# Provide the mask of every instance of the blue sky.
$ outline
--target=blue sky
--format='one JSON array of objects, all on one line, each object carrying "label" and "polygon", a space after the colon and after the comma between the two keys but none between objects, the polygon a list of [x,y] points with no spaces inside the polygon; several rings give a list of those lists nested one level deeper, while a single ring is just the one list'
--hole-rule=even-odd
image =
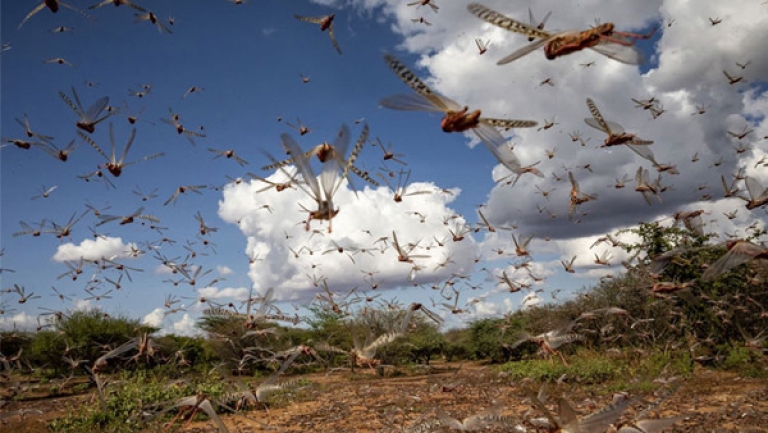
[{"label": "blue sky", "polygon": [[[441,301],[438,291],[411,287],[408,266],[398,263],[392,250],[370,256],[303,255],[296,260],[288,249],[307,245],[326,250],[331,240],[361,249],[396,230],[402,243],[420,241],[420,247],[448,234],[441,216],[459,214],[450,224],[477,223],[476,205],[488,204],[484,212],[496,226],[515,224],[517,237],[533,235],[534,271],[549,280],[534,285],[546,300],[556,287],[570,293],[609,271],[591,263],[607,246],[588,249],[596,237],[644,221],[664,218],[676,210],[694,208],[712,210],[712,232],[736,231],[766,217],[761,209],[748,214],[740,200],[722,199],[718,178],[743,166],[763,183],[768,179],[756,163],[764,154],[767,56],[755,41],[763,30],[768,7],[744,0],[742,9],[709,2],[694,14],[681,2],[587,2],[573,12],[557,9],[554,1],[535,3],[536,16],[554,10],[547,29],[587,29],[596,18],[639,33],[661,23],[660,33],[640,46],[651,62],[641,67],[623,65],[587,50],[548,62],[539,50],[509,65],[496,66],[495,61],[527,43],[524,38],[482,22],[466,11],[466,2],[437,2],[440,11],[405,6],[407,2],[378,0],[301,2],[261,1],[237,5],[227,1],[137,2],[166,22],[173,16],[172,34],[161,33],[148,22],[135,23],[134,10],[124,6],[86,10],[90,3],[72,0],[72,5],[90,13],[92,21],[69,9],[42,10],[18,30],[18,25],[36,1],[3,2],[1,41],[13,47],[0,55],[2,79],[2,138],[25,138],[24,131],[14,120],[28,114],[33,130],[51,136],[60,148],[73,139],[82,145],[63,163],[34,148],[26,152],[11,145],[0,149],[2,192],[2,267],[17,271],[1,273],[2,290],[17,284],[43,297],[20,305],[15,293],[0,293],[0,303],[12,312],[0,316],[1,326],[29,326],[42,307],[56,309],[93,307],[146,319],[174,332],[187,332],[200,307],[193,300],[202,294],[185,283],[174,288],[151,251],[139,258],[120,258],[121,263],[141,269],[107,300],[85,302],[85,281],[98,270],[91,265],[77,281],[55,278],[68,270],[57,255],[88,240],[98,219],[90,213],[74,228],[72,239],[58,240],[53,235],[13,237],[21,221],[64,223],[73,213],[84,213],[86,200],[108,214],[128,215],[142,205],[168,229],[160,234],[136,223],[120,226],[115,222],[94,228],[125,245],[170,238],[178,243],[161,247],[162,254],[183,261],[187,239],[200,247],[194,215],[198,212],[219,231],[207,237],[218,246],[189,262],[213,271],[201,280],[226,277],[204,292],[208,298],[243,299],[252,283],[258,292],[275,286],[277,297],[304,306],[318,292],[307,275],[327,277],[333,291],[371,289],[363,271],[377,268],[386,288],[406,287],[382,295],[402,300]],[[302,230],[301,192],[254,192],[264,184],[256,182],[181,196],[176,204],[162,205],[179,185],[219,186],[250,171],[267,178],[265,150],[281,159],[280,133],[290,133],[304,149],[332,139],[344,122],[351,127],[353,140],[361,133],[360,117],[370,126],[371,134],[405,155],[415,190],[453,188],[455,194],[415,195],[396,205],[386,188],[362,187],[357,197],[344,187],[338,201],[342,209],[332,234],[310,236]],[[381,55],[391,52],[436,90],[491,117],[543,120],[556,116],[557,125],[548,131],[520,130],[516,138],[507,133],[524,165],[539,161],[545,180],[526,175],[515,187],[494,183],[492,173],[503,170],[483,146],[474,147],[474,135],[442,133],[438,115],[380,108],[381,98],[412,91],[387,68]],[[510,232],[479,232],[442,250],[431,247],[414,282],[440,285],[454,272],[471,274],[475,291],[460,283],[461,301],[482,294],[489,296],[472,307],[476,315],[497,314],[516,308],[527,293],[499,294],[496,276],[515,262]],[[127,167],[111,188],[77,178],[104,162],[76,133],[76,116],[57,93],[70,95],[73,86],[86,108],[103,95],[110,97],[109,105],[141,114],[127,162],[161,151],[166,156]],[[592,97],[607,117],[655,143],[653,149],[660,161],[678,164],[682,175],[664,177],[676,185],[660,205],[648,206],[629,182],[623,191],[611,187],[616,177],[633,176],[638,166],[654,167],[625,149],[594,149],[605,137],[585,125],[586,97]],[[599,193],[600,199],[583,207],[589,213],[580,224],[567,220],[568,182],[555,182],[550,173],[565,174],[566,163],[587,192]],[[90,136],[109,155],[109,124],[113,124],[118,153],[133,129],[122,111],[99,124]],[[319,26],[297,20],[292,15],[319,16],[336,13],[335,32],[344,55],[339,55]],[[206,133],[194,146],[159,119],[169,117],[169,108],[181,116],[184,127]],[[745,153],[735,154],[725,130],[738,130],[745,125],[756,130],[741,143],[753,146]],[[183,301],[188,310],[160,320],[165,294],[192,297]],[[668,111],[655,120],[631,101],[655,95]],[[487,1],[489,7],[525,21],[529,4]],[[373,173],[381,164],[381,149],[367,145],[358,162]],[[208,147],[233,150],[250,163],[244,167],[224,158],[214,159]],[[577,276],[566,275],[558,262],[579,253]],[[299,118],[313,131],[302,138],[284,123]],[[747,83],[729,86],[720,70],[747,76]],[[582,149],[567,137],[577,129],[592,140]],[[132,192],[137,186],[147,193],[157,187],[158,197],[144,203]],[[476,37],[492,40],[488,52],[480,57],[473,41]],[[59,186],[48,198],[31,200],[43,186]],[[697,185],[708,183],[713,201],[701,201]],[[128,92],[150,83],[152,92],[140,99]],[[52,284],[74,299],[64,304],[52,294]],[[706,117],[690,115],[698,104],[712,105]],[[265,260],[251,265],[244,254],[263,252]],[[739,218],[727,221],[721,212],[741,208]],[[117,280],[118,272],[104,269],[96,277]],[[548,200],[537,193],[536,187],[556,189]],[[559,215],[554,220],[536,210],[538,204]],[[43,64],[59,56],[76,65]],[[706,161],[690,164],[690,156],[698,150]],[[425,224],[407,212],[417,210],[428,216]],[[448,322],[455,326],[473,316],[453,317]],[[559,153],[550,161],[543,151],[556,147]],[[721,156],[726,162],[717,168],[705,167]],[[707,17],[723,16],[723,22],[713,27]],[[181,98],[192,85],[205,89]],[[59,26],[73,27],[72,32],[52,33]],[[552,78],[556,86],[538,85],[544,78]],[[753,60],[743,71],[733,63]],[[432,27],[410,21],[423,16]],[[260,208],[265,203],[275,208],[272,215]],[[590,162],[593,172],[576,167]],[[111,288],[103,281],[97,295]],[[325,233],[328,225],[312,222]],[[285,240],[284,228],[295,237]],[[613,264],[623,257],[616,250]]]}]

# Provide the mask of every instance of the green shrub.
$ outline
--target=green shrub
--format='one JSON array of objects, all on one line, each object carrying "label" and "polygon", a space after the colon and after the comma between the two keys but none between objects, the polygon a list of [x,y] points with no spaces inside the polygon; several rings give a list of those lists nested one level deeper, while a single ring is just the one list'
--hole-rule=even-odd
[{"label": "green shrub", "polygon": [[442,352],[444,359],[449,362],[456,361],[460,361],[472,359],[472,352],[470,349],[471,338],[468,329],[453,329],[443,333],[443,338],[444,342]]},{"label": "green shrub", "polygon": [[[141,411],[156,409],[161,405],[201,392],[213,399],[224,395],[224,381],[217,376],[205,376],[198,382],[177,382],[171,386],[166,379],[144,371],[122,373],[119,379],[107,384],[104,392],[108,410],[102,411],[97,400],[90,404],[79,405],[77,409],[51,421],[48,425],[49,430],[56,432],[79,432],[97,430],[121,433],[137,432],[145,427],[141,421]],[[164,420],[155,420],[151,425],[157,426]],[[172,410],[169,416],[173,416]]]},{"label": "green shrub", "polygon": [[518,380],[529,378],[538,381],[556,381],[565,374],[567,382],[576,382],[582,384],[600,384],[615,380],[618,387],[630,384],[647,383],[646,387],[650,387],[653,380],[663,376],[667,378],[673,376],[686,376],[692,373],[692,369],[689,356],[684,353],[666,354],[660,353],[638,357],[628,353],[622,358],[611,357],[605,353],[586,350],[580,350],[574,355],[567,358],[569,365],[565,365],[556,358],[549,360],[529,360],[506,363],[499,370],[508,373],[510,380]]},{"label": "green shrub", "polygon": [[768,369],[762,355],[749,348],[741,346],[735,346],[730,348],[727,353],[725,359],[720,367],[726,370],[737,372],[741,377],[758,378],[768,378]]},{"label": "green shrub", "polygon": [[506,324],[503,319],[495,318],[479,319],[471,322],[468,329],[469,333],[468,350],[475,359],[488,359],[492,362],[504,362],[509,360],[510,354],[504,350],[501,330]]}]

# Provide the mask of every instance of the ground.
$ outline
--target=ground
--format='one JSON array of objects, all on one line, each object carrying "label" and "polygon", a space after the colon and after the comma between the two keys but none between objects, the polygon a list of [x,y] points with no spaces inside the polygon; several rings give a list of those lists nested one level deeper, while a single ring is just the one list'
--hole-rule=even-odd
[{"label": "ground", "polygon": [[[439,406],[456,418],[463,418],[479,412],[496,400],[504,404],[503,413],[519,420],[543,416],[525,402],[524,383],[512,383],[494,367],[465,363],[454,377],[458,364],[436,363],[431,367],[379,377],[367,371],[307,374],[302,377],[308,385],[272,405],[268,415],[264,408],[252,408],[240,414],[221,416],[231,432],[366,432],[395,431],[436,419],[433,408]],[[736,374],[700,368],[691,377],[683,380],[675,393],[653,413],[653,417],[665,417],[683,414],[689,417],[667,430],[673,432],[768,432],[768,379],[743,379]],[[52,398],[30,391],[23,401],[12,401],[0,410],[0,419],[5,418],[0,427],[4,432],[23,433],[45,431],[46,422],[84,404],[95,404],[92,391],[85,394]],[[549,384],[548,394],[553,400],[564,394],[580,414],[586,415],[607,404],[613,396],[605,387],[586,387],[575,383]],[[183,427],[178,421],[173,431],[194,432],[216,432],[211,421],[201,418]],[[639,402],[626,412],[624,419],[628,419],[645,406]],[[39,410],[41,414],[6,415],[20,409]],[[458,379],[461,385],[451,391],[442,389]],[[432,427],[422,431],[449,431],[441,427]],[[654,400],[653,395],[645,395],[648,401]],[[529,432],[536,431],[528,425]],[[492,431],[514,431],[498,429]]]}]

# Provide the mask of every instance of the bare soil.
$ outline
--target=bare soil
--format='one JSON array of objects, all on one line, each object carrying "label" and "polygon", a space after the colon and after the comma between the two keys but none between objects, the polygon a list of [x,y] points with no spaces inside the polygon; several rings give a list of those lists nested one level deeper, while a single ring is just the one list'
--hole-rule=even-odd
[{"label": "bare soil", "polygon": [[[520,420],[543,416],[526,403],[522,383],[512,383],[493,367],[465,364],[454,378],[458,364],[435,363],[431,368],[418,371],[398,372],[382,377],[367,371],[309,374],[301,376],[312,384],[301,388],[274,403],[267,412],[264,408],[251,408],[238,414],[223,414],[222,418],[231,432],[369,432],[392,431],[436,419],[433,408],[440,406],[455,418],[462,419],[490,406],[493,399],[504,403],[504,414]],[[652,414],[659,417],[684,415],[688,417],[667,431],[676,432],[768,432],[768,380],[741,378],[735,374],[698,368],[692,377],[684,380],[678,390]],[[3,432],[23,433],[46,431],[46,422],[86,404],[93,404],[94,391],[80,395],[48,397],[43,388],[32,385],[21,402],[18,397],[0,409],[0,417],[19,410],[40,410],[42,414],[30,413],[22,417],[18,415],[6,416],[0,428]],[[554,398],[564,395],[571,401],[579,413],[586,415],[610,402],[612,395],[605,387],[585,386],[574,383],[550,384],[548,394]],[[187,432],[216,432],[213,423],[206,419],[189,423],[179,421],[169,430]],[[646,405],[638,402],[621,418],[627,420]],[[444,390],[457,377],[462,384],[451,391]],[[443,427],[434,427],[423,431],[449,431]],[[647,395],[646,400],[653,401],[655,396]],[[536,431],[529,424],[526,431]]]}]

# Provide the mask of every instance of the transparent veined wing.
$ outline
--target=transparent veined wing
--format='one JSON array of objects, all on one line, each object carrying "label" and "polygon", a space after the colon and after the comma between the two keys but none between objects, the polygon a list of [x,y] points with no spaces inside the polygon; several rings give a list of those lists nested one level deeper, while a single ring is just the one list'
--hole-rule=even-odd
[{"label": "transparent veined wing", "polygon": [[544,46],[553,39],[553,37],[546,39],[540,39],[528,45],[497,61],[497,65],[507,64],[543,47]]},{"label": "transparent veined wing", "polygon": [[[610,405],[587,417],[581,420],[576,421],[574,427],[576,427],[575,431],[592,432],[604,431],[621,416],[624,411],[628,408],[630,404],[634,403],[636,399],[625,399],[623,401]],[[566,427],[571,427],[570,423],[565,426],[564,430],[571,430]]]},{"label": "transparent veined wing", "polygon": [[100,98],[90,107],[85,115],[88,121],[97,121],[100,113],[105,109],[109,102],[109,97],[105,96]]},{"label": "transparent veined wing", "polygon": [[640,167],[638,167],[635,178],[637,184],[639,185],[643,183],[643,170],[642,166]]},{"label": "transparent veined wing", "polygon": [[[78,108],[66,94],[61,91],[59,91],[59,95],[72,110],[79,116],[81,116],[82,110]],[[76,93],[74,93],[76,99],[78,102],[78,106],[79,104],[79,100]],[[74,92],[74,87],[73,90]]]},{"label": "transparent veined wing", "polygon": [[516,166],[519,168],[515,169],[509,168],[515,164],[508,155],[506,158],[511,161],[510,164],[504,166],[505,170],[500,172],[492,171],[492,180],[497,183],[503,182],[509,179],[514,175],[516,175],[515,182],[519,179],[522,173],[522,166],[520,165]]},{"label": "transparent veined wing", "polygon": [[[628,431],[631,433],[635,431],[643,433],[644,432],[653,433],[660,432],[678,422],[686,418],[684,415],[670,418],[654,419],[648,419],[642,420],[635,422],[635,423],[640,430],[633,429]],[[627,433],[622,430],[624,427],[618,431],[621,433]]]},{"label": "transparent veined wing", "polygon": [[295,18],[303,21],[318,24],[320,24],[324,21],[322,20],[326,17],[310,17],[297,15],[295,14],[294,16]]},{"label": "transparent veined wing", "polygon": [[602,131],[609,135],[614,135],[621,134],[625,132],[623,126],[615,122],[609,121],[602,119],[602,124],[597,120],[593,118],[585,118],[585,123],[594,128]]},{"label": "transparent veined wing", "polygon": [[428,99],[420,94],[398,94],[385,98],[380,101],[380,105],[392,109],[413,111],[439,112],[443,113],[446,111],[444,105],[436,105],[432,99]]},{"label": "transparent veined wing", "polygon": [[[337,156],[327,161],[323,165],[323,169],[320,176],[320,180],[325,199],[330,203],[335,193],[341,184],[341,181],[337,182],[340,165],[343,161],[343,157],[349,145],[350,131],[345,123],[339,132],[333,144]],[[334,211],[331,206],[330,211]]]},{"label": "transparent veined wing", "polygon": [[482,123],[485,123],[495,127],[506,129],[504,130],[515,128],[523,128],[534,127],[539,124],[537,121],[523,120],[503,119],[486,118],[481,118],[478,120]]},{"label": "transparent veined wing", "polygon": [[477,127],[473,128],[477,136],[494,156],[498,162],[510,170],[514,172],[519,170],[521,166],[520,162],[510,147],[506,143],[506,139],[492,126],[481,122]]},{"label": "transparent veined wing", "polygon": [[341,164],[342,170],[342,179],[347,178],[351,188],[356,192],[358,192],[352,181],[348,176],[350,171],[353,171],[365,180],[367,176],[363,176],[363,174],[360,170],[354,171],[354,163],[359,155],[368,139],[369,131],[369,127],[367,123],[365,123],[363,129],[350,154],[349,158],[344,159],[344,153],[334,150],[334,157],[339,158],[339,164]]},{"label": "transparent veined wing", "polygon": [[117,162],[116,155],[116,147],[114,137],[113,125],[114,124],[110,123],[110,135],[111,153],[111,157],[109,160],[110,163],[114,164]]},{"label": "transparent veined wing", "polygon": [[79,96],[76,91],[74,87],[71,87],[75,101],[77,105],[77,109],[75,111],[79,114],[77,115],[83,116],[84,114],[84,109],[79,98]]},{"label": "transparent veined wing", "polygon": [[387,333],[380,336],[375,340],[369,344],[362,348],[361,353],[365,358],[373,358],[380,347],[390,343],[398,338],[402,334],[393,330],[392,332]]},{"label": "transparent veined wing", "polygon": [[609,121],[605,121],[606,124],[612,132],[614,134],[621,134],[625,132],[623,126],[615,122]]},{"label": "transparent veined wing", "polygon": [[43,135],[32,131],[30,125],[28,117],[26,113],[24,115],[24,121],[16,117],[15,120],[21,127],[25,129],[28,137],[36,137],[44,141],[51,141],[54,137]]},{"label": "transparent veined wing", "polygon": [[546,39],[552,36],[552,34],[519,21],[515,20],[477,3],[472,3],[467,6],[468,11],[479,18],[487,22],[507,30],[525,35],[531,37]]},{"label": "transparent veined wing", "polygon": [[[552,427],[561,427],[561,425],[555,418],[539,397],[536,392],[530,389],[525,389],[525,393],[527,394],[533,405],[543,413]],[[521,337],[526,337],[519,340],[511,346],[516,347],[530,340],[531,336],[526,334]]]},{"label": "transparent veined wing", "polygon": [[122,167],[126,167],[137,163],[154,159],[165,156],[164,152],[159,152],[157,153],[148,155],[141,158],[137,160],[126,163],[121,163]]},{"label": "transparent veined wing", "polygon": [[602,125],[596,119],[592,118],[586,118],[584,119],[585,123],[594,128],[604,132],[610,135],[611,133],[610,129],[607,128]]},{"label": "transparent veined wing", "polygon": [[644,62],[643,54],[634,46],[626,46],[619,44],[608,42],[589,47],[593,50],[605,56],[622,63],[633,65],[638,65]]},{"label": "transparent veined wing", "polygon": [[749,253],[751,243],[747,242],[740,242],[709,267],[700,278],[703,281],[708,281],[754,258],[754,255]]},{"label": "transparent veined wing", "polygon": [[259,314],[265,315],[274,298],[274,288],[270,287],[264,295],[262,296],[261,305],[258,310]]},{"label": "transparent veined wing", "polygon": [[111,162],[110,158],[106,155],[106,154],[95,141],[80,131],[77,131],[78,135],[92,147],[105,159]]},{"label": "transparent veined wing", "polygon": [[226,426],[222,421],[215,411],[209,399],[206,399],[201,403],[197,406],[201,409],[213,420],[216,425],[219,432],[227,433],[229,431]]},{"label": "transparent veined wing", "polygon": [[396,234],[396,233],[393,229],[393,245],[395,248],[397,252],[400,257],[408,257],[408,254],[403,250],[398,241]]},{"label": "transparent veined wing", "polygon": [[[118,162],[118,164],[122,164],[125,159],[126,156],[134,141],[136,133],[136,128],[133,128],[130,136],[125,146],[120,158]],[[110,122],[110,136],[112,136],[112,125]]]},{"label": "transparent veined wing", "polygon": [[625,145],[641,157],[655,164],[655,157],[651,149],[647,146],[641,146],[630,144]]},{"label": "transparent veined wing", "polygon": [[[349,157],[345,162],[346,166],[350,166],[353,165],[363,148],[367,140],[370,130],[369,125],[365,122],[363,129],[360,136],[355,144]],[[339,155],[343,158],[343,154]]]},{"label": "transparent veined wing", "polygon": [[352,165],[353,166],[349,166],[349,170],[361,178],[375,187],[379,187],[381,184],[377,181],[371,178],[367,173]]},{"label": "transparent veined wing", "polygon": [[279,168],[292,163],[293,162],[293,158],[289,158],[284,160],[275,162],[276,163],[271,164],[261,167],[262,170],[271,170]]},{"label": "transparent veined wing", "polygon": [[[275,163],[265,166],[261,167],[262,170],[271,170],[279,168],[290,164],[294,162],[293,156],[288,158],[281,161],[273,162]],[[307,151],[302,154],[302,155],[308,158],[316,154],[316,147]]]},{"label": "transparent veined wing", "polygon": [[[552,11],[549,11],[539,23],[535,19],[531,9],[528,9],[529,15],[529,24],[534,27],[540,30],[544,29],[546,22],[552,14]],[[536,37],[529,36],[527,41],[533,41]]]},{"label": "transparent veined wing", "polygon": [[558,402],[558,413],[562,424],[566,425],[574,424],[578,423],[578,414],[571,406],[565,398],[560,398]]},{"label": "transparent veined wing", "polygon": [[22,29],[20,28],[33,16],[37,13],[41,11],[46,6],[45,2],[43,2],[40,4],[27,14],[20,24],[19,23],[18,29]]},{"label": "transparent veined wing", "polygon": [[605,120],[601,118],[603,123],[593,118],[585,118],[585,123],[594,128],[602,131],[609,135],[614,135],[621,134],[625,132],[624,128],[619,124],[615,122]]},{"label": "transparent veined wing", "polygon": [[137,347],[138,339],[136,338],[132,338],[127,342],[105,354],[99,358],[94,362],[94,368],[104,368],[106,365],[106,361],[110,359],[121,355]]},{"label": "transparent veined wing", "polygon": [[576,191],[574,192],[580,193],[580,189],[578,181],[577,181],[573,175],[573,173],[569,171],[568,174],[570,182],[572,186],[572,190]]},{"label": "transparent veined wing", "polygon": [[609,135],[612,135],[613,131],[602,115],[594,102],[591,98],[587,98],[586,101],[589,111],[593,118],[591,119],[585,119],[585,123],[586,123],[590,126],[603,131]]},{"label": "transparent veined wing", "polygon": [[385,54],[384,59],[390,67],[398,76],[401,80],[418,93],[438,107],[444,112],[449,111],[458,111],[462,109],[460,105],[454,101],[446,97],[437,94],[433,91],[419,78],[395,57],[389,54]]},{"label": "transparent veined wing", "polygon": [[745,181],[747,191],[751,199],[756,201],[761,199],[768,195],[768,188],[764,188],[757,179],[751,176],[746,176]]},{"label": "transparent veined wing", "polygon": [[280,135],[282,144],[287,153],[291,156],[296,167],[303,179],[303,183],[307,185],[311,191],[307,191],[305,187],[300,183],[297,184],[306,193],[317,200],[321,200],[321,190],[318,184],[314,171],[309,163],[309,159],[304,154],[296,141],[288,134],[286,133]]},{"label": "transparent veined wing", "polygon": [[651,192],[647,190],[642,190],[641,193],[642,196],[646,202],[649,206],[652,206],[651,196]]},{"label": "transparent veined wing", "polygon": [[335,37],[334,30],[333,26],[330,26],[328,29],[329,36],[331,40],[332,44],[339,54],[342,54],[342,51]]}]

